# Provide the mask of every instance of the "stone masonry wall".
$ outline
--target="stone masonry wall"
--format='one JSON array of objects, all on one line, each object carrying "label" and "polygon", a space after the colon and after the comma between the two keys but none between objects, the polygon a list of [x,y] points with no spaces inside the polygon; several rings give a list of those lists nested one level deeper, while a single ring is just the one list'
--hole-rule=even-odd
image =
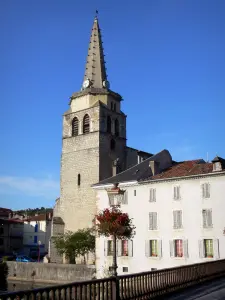
[{"label": "stone masonry wall", "polygon": [[8,278],[10,280],[20,280],[20,281],[24,280],[38,282],[38,281],[45,282],[59,283],[61,284],[71,282],[90,280],[94,277],[95,273],[95,266],[80,265],[60,264],[56,264],[48,263],[50,264],[38,263],[27,263],[13,262],[9,261],[7,264],[9,269]]}]

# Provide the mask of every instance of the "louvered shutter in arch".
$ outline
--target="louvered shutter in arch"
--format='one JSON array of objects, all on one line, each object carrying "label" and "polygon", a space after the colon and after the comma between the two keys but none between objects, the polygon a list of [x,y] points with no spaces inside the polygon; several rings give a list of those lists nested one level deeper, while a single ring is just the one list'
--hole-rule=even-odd
[{"label": "louvered shutter in arch", "polygon": [[88,114],[86,114],[83,119],[83,133],[85,134],[90,132],[90,119]]},{"label": "louvered shutter in arch", "polygon": [[77,117],[74,117],[73,121],[72,122],[72,136],[77,136],[79,132],[79,121]]}]

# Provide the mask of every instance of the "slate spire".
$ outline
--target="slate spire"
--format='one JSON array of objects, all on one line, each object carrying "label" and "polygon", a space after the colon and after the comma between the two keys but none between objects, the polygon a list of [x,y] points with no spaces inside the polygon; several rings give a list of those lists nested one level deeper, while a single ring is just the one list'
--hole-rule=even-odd
[{"label": "slate spire", "polygon": [[88,54],[86,64],[84,79],[82,89],[91,88],[96,88],[100,89],[104,88],[108,89],[109,88],[109,84],[107,81],[106,69],[105,65],[103,49],[100,29],[98,19],[96,14],[93,25],[91,35],[88,51]]}]

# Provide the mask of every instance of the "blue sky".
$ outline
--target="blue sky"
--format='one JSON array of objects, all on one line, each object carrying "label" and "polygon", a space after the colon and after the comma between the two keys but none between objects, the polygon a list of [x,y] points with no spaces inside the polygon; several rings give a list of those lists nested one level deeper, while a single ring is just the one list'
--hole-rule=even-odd
[{"label": "blue sky", "polygon": [[122,94],[124,100],[122,108],[127,115],[127,127],[128,145],[146,151],[155,153],[165,148],[169,150],[175,160],[184,160],[207,157],[207,151],[210,160],[217,154],[225,158],[225,122],[224,118],[225,100],[225,0],[171,0],[107,1],[41,0],[37,1],[23,0],[1,0],[0,5],[0,75],[1,107],[0,130],[1,143],[0,152],[0,206],[16,209],[29,207],[52,206],[59,193],[59,186],[62,122],[62,114],[68,109],[68,99],[73,92],[80,90],[83,77],[88,45],[95,9],[99,9],[99,20],[102,31],[107,65],[108,77],[113,90]]}]

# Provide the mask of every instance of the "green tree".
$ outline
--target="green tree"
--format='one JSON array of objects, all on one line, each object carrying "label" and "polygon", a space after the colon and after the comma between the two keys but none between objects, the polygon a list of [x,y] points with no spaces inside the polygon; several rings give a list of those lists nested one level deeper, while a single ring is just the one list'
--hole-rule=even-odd
[{"label": "green tree", "polygon": [[59,254],[62,255],[64,254],[71,264],[72,263],[76,263],[76,258],[79,256],[83,256],[84,260],[84,263],[86,263],[86,254],[90,252],[93,252],[95,248],[95,237],[92,230],[90,229],[82,229],[75,232],[73,232],[69,231],[63,235],[61,235],[57,237],[55,237],[54,242],[56,248]]}]

